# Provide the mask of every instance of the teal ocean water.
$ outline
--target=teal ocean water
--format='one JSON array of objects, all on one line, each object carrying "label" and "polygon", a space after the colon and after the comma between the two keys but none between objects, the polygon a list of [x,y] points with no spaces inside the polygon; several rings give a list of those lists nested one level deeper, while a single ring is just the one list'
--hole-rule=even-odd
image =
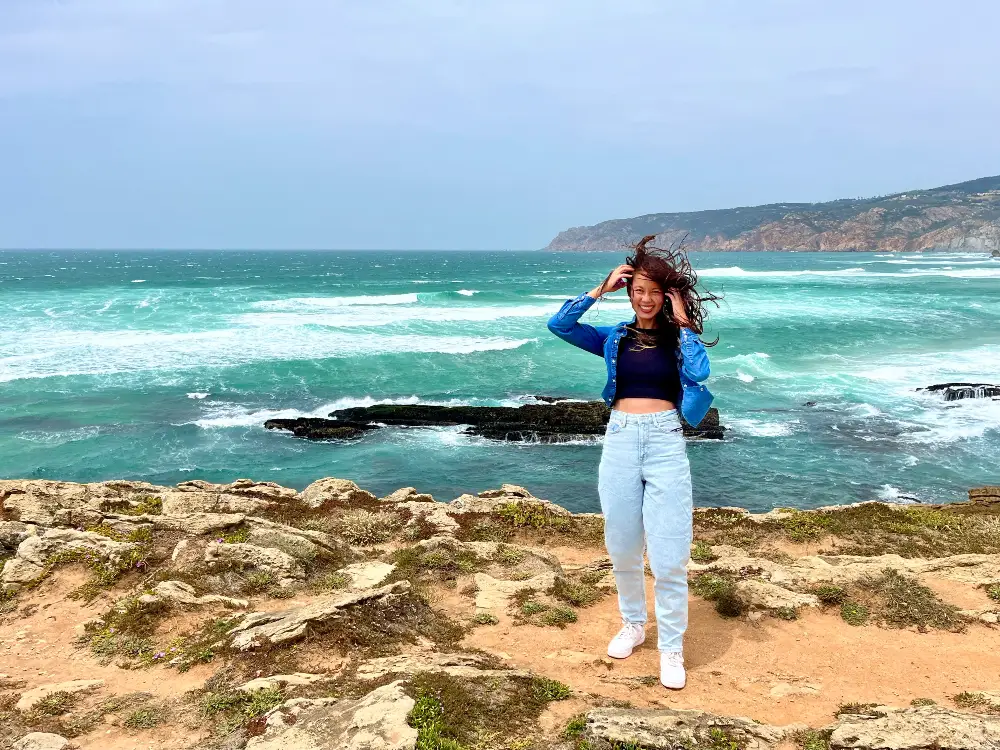
[{"label": "teal ocean water", "polygon": [[[0,253],[0,476],[88,481],[125,477],[167,484],[197,477],[217,482],[249,477],[299,488],[324,475],[350,478],[377,494],[412,485],[442,500],[512,482],[575,510],[597,510],[596,474],[601,444],[593,439],[565,445],[503,444],[462,436],[454,428],[377,431],[351,443],[312,443],[262,429],[266,418],[326,414],[334,408],[378,403],[523,404],[535,394],[597,399],[604,382],[603,361],[557,340],[544,325],[564,299],[592,288],[625,254],[413,252],[6,252]],[[914,389],[947,380],[1000,382],[1000,261],[974,254],[695,253],[691,256],[706,286],[726,296],[721,309],[713,312],[706,338],[718,337],[710,383],[730,437],[689,444],[697,504],[808,507],[911,494],[925,500],[960,500],[968,487],[1000,480],[1000,400],[948,403]],[[588,319],[610,324],[631,316],[621,292],[588,312]]]}]

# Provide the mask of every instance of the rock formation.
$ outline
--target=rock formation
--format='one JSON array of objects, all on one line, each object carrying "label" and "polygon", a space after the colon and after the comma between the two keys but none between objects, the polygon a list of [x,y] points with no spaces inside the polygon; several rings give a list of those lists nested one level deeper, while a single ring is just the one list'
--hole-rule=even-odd
[{"label": "rock formation", "polygon": [[810,511],[779,509],[757,514],[729,507],[697,509],[689,572],[692,614],[688,688],[668,695],[656,682],[654,638],[625,663],[603,657],[607,639],[619,623],[601,515],[572,513],[512,484],[442,503],[409,487],[380,498],[347,480],[326,477],[299,491],[247,479],[225,484],[187,481],[173,488],[126,480],[88,484],[34,480],[0,480],[0,667],[0,748],[31,750],[149,746],[182,749],[611,750],[1000,750],[1000,487],[974,488],[965,504],[908,506],[868,503]]}]

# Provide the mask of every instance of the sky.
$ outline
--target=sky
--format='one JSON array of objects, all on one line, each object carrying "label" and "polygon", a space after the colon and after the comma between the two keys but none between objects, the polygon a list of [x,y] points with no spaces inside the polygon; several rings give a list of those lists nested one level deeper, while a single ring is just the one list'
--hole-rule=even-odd
[{"label": "sky", "polygon": [[132,0],[0,0],[0,248],[536,249],[564,228],[649,213],[876,195],[1000,174],[1000,49],[996,42],[1000,5],[994,0],[819,0],[716,0],[710,3],[657,0]]}]

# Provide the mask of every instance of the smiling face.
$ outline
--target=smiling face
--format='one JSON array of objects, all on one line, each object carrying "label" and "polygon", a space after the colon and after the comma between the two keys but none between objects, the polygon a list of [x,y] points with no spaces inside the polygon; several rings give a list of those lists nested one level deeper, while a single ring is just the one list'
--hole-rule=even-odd
[{"label": "smiling face", "polygon": [[631,283],[630,298],[631,304],[640,323],[644,321],[648,322],[656,318],[659,314],[663,307],[665,298],[664,291],[659,284],[639,271],[634,276]]}]

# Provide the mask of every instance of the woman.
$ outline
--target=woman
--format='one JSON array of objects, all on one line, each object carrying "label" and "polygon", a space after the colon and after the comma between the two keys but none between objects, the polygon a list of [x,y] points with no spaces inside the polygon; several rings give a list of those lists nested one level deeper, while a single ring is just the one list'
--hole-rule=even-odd
[{"label": "woman", "polygon": [[[660,656],[660,682],[667,688],[682,689],[686,682],[681,642],[687,625],[687,565],[692,537],[692,493],[690,472],[678,409],[690,425],[700,424],[713,398],[702,382],[709,376],[709,361],[700,334],[704,318],[703,302],[718,300],[713,294],[702,296],[694,289],[697,279],[683,251],[665,251],[649,246],[655,236],[647,236],[634,247],[635,253],[590,292],[567,301],[548,323],[549,330],[571,344],[605,358],[608,376],[602,396],[611,409],[599,470],[599,493],[605,521],[605,542],[613,564],[623,628],[609,643],[608,656],[624,659],[645,640],[646,607],[643,557],[644,547],[655,579],[655,606]],[[625,287],[636,318],[613,326],[590,326],[578,320],[601,296]]]}]

